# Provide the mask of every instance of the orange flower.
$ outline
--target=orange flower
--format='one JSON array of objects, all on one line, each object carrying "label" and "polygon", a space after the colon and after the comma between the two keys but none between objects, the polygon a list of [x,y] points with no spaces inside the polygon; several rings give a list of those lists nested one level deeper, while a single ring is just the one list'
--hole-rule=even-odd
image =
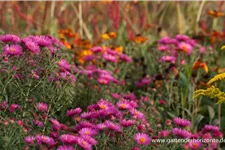
[{"label": "orange flower", "polygon": [[217,17],[221,17],[224,16],[224,13],[216,11],[217,10],[211,10],[207,12],[207,14],[217,18]]},{"label": "orange flower", "polygon": [[131,40],[138,44],[141,43],[143,43],[149,39],[145,37],[140,35],[137,35],[136,37]]},{"label": "orange flower", "polygon": [[113,39],[117,37],[117,34],[114,32],[109,32],[105,33],[101,35],[101,39],[110,40],[108,39]]},{"label": "orange flower", "polygon": [[114,50],[120,54],[124,53],[123,52],[123,46],[120,46],[116,47],[112,47],[110,48]]},{"label": "orange flower", "polygon": [[193,66],[193,67],[191,68],[196,70],[201,68],[206,72],[204,73],[208,73],[208,68],[207,64],[200,61],[196,61]]},{"label": "orange flower", "polygon": [[79,38],[74,41],[78,46],[79,47],[83,49],[89,49],[93,46],[92,45],[90,40],[82,39]]}]

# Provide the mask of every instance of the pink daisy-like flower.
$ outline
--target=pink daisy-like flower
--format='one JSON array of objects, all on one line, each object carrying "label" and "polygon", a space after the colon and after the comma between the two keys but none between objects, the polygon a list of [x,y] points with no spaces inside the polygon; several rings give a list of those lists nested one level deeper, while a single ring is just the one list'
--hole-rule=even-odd
[{"label": "pink daisy-like flower", "polygon": [[189,55],[192,53],[192,48],[193,48],[190,44],[183,42],[182,42],[178,44],[178,49],[179,49],[185,52]]},{"label": "pink daisy-like flower", "polygon": [[218,126],[210,125],[205,125],[202,130],[203,133],[210,132],[218,132],[219,131],[219,127]]},{"label": "pink daisy-like flower", "polygon": [[136,139],[134,140],[138,143],[136,144],[145,145],[146,146],[150,144],[151,140],[149,136],[147,134],[141,133],[137,133],[134,138]]},{"label": "pink daisy-like flower", "polygon": [[33,39],[35,43],[36,42],[38,45],[43,46],[48,46],[52,44],[52,43],[51,39],[47,36],[30,36],[32,37],[27,37]]},{"label": "pink daisy-like flower", "polygon": [[42,112],[48,111],[48,104],[47,104],[43,102],[40,102],[36,104],[36,109]]},{"label": "pink daisy-like flower", "polygon": [[92,148],[91,144],[90,144],[85,140],[82,138],[78,138],[78,145],[83,148],[86,149],[91,149]]},{"label": "pink daisy-like flower", "polygon": [[145,120],[145,115],[141,112],[133,108],[133,109],[130,110],[130,113],[134,116],[132,117],[137,118],[141,120]]},{"label": "pink daisy-like flower", "polygon": [[129,63],[132,62],[132,58],[131,58],[125,54],[121,54],[120,57],[120,59],[124,61]]},{"label": "pink daisy-like flower", "polygon": [[105,78],[99,78],[97,79],[98,83],[105,85],[108,85],[110,82],[110,80]]},{"label": "pink daisy-like flower", "polygon": [[104,52],[103,57],[104,59],[108,61],[116,63],[118,60],[117,56],[111,55],[113,54],[105,53]]},{"label": "pink daisy-like flower", "polygon": [[12,114],[16,109],[20,109],[22,107],[20,105],[16,104],[11,104],[9,108],[9,110]]},{"label": "pink daisy-like flower", "polygon": [[135,120],[126,120],[124,119],[120,122],[121,126],[125,127],[129,127],[134,125],[136,122]]},{"label": "pink daisy-like flower", "polygon": [[24,40],[23,38],[23,42],[29,51],[36,54],[40,53],[40,48],[37,43],[36,43],[29,38],[25,38]]},{"label": "pink daisy-like flower", "polygon": [[158,42],[160,44],[166,44],[164,45],[169,44],[170,44],[171,38],[169,37],[165,37],[161,38]]},{"label": "pink daisy-like flower", "polygon": [[201,148],[202,144],[200,141],[194,139],[189,142],[189,146],[191,149],[192,150],[199,150]]},{"label": "pink daisy-like flower", "polygon": [[54,145],[55,143],[54,139],[48,136],[42,135],[38,135],[35,137],[38,142],[44,143],[48,145]]},{"label": "pink daisy-like flower", "polygon": [[180,41],[187,41],[191,39],[186,35],[184,35],[178,34],[178,36],[177,34],[175,38]]},{"label": "pink daisy-like flower", "polygon": [[160,58],[160,62],[164,61],[165,62],[175,63],[176,59],[176,57],[172,56],[163,56]]},{"label": "pink daisy-like flower", "polygon": [[91,50],[92,52],[97,53],[102,51],[104,49],[102,47],[98,46],[94,47],[92,47]]},{"label": "pink daisy-like flower", "polygon": [[190,138],[192,134],[188,131],[187,130],[183,130],[179,128],[173,128],[172,131],[173,134],[178,137],[183,138]]},{"label": "pink daisy-like flower", "polygon": [[159,137],[168,137],[170,135],[170,131],[166,130],[162,130],[164,131],[161,131],[158,133]]},{"label": "pink daisy-like flower", "polygon": [[70,71],[71,70],[71,66],[65,59],[61,59],[57,64],[58,64],[60,70],[63,71]]},{"label": "pink daisy-like flower", "polygon": [[107,121],[104,122],[104,123],[106,126],[106,128],[116,132],[122,132],[121,126],[118,125],[112,122],[107,120]]},{"label": "pink daisy-like flower", "polygon": [[118,99],[120,99],[122,96],[121,95],[116,93],[113,93],[111,94],[113,98]]},{"label": "pink daisy-like flower", "polygon": [[160,45],[158,48],[158,50],[162,52],[165,51],[169,51],[170,50],[170,46],[166,45]]},{"label": "pink daisy-like flower", "polygon": [[191,122],[188,120],[181,118],[177,117],[176,116],[173,120],[176,125],[182,127],[186,127],[191,126]]},{"label": "pink daisy-like flower", "polygon": [[70,134],[64,134],[60,136],[60,141],[61,139],[62,143],[67,144],[76,144],[77,142],[78,137]]},{"label": "pink daisy-like flower", "polygon": [[71,146],[64,145],[59,147],[58,146],[57,150],[75,150],[75,148]]},{"label": "pink daisy-like flower", "polygon": [[17,36],[12,34],[6,34],[4,35],[0,35],[0,41],[5,42],[11,42],[18,43],[22,40]]},{"label": "pink daisy-like flower", "polygon": [[79,134],[84,135],[93,136],[97,134],[98,132],[96,130],[89,128],[81,128],[83,129],[79,130]]},{"label": "pink daisy-like flower", "polygon": [[53,130],[56,130],[57,131],[61,129],[61,124],[58,120],[54,119],[50,119],[50,121],[52,124]]},{"label": "pink daisy-like flower", "polygon": [[103,123],[99,123],[101,124],[97,124],[96,128],[99,130],[104,130],[106,127],[107,126]]},{"label": "pink daisy-like flower", "polygon": [[92,145],[96,145],[98,143],[93,137],[86,135],[81,135],[82,138],[86,141]]},{"label": "pink daisy-like flower", "polygon": [[71,109],[67,111],[66,116],[71,117],[72,117],[82,112],[82,109],[80,108],[74,108],[76,109]]},{"label": "pink daisy-like flower", "polygon": [[83,128],[87,128],[96,129],[96,125],[91,123],[87,121],[81,121],[80,123],[75,126],[74,130],[77,131],[81,130]]},{"label": "pink daisy-like flower", "polygon": [[132,108],[129,102],[130,101],[128,101],[124,99],[120,101],[115,104],[119,107],[117,108],[123,109],[127,109],[127,110]]},{"label": "pink daisy-like flower", "polygon": [[25,140],[25,142],[29,144],[33,144],[35,140],[35,137],[33,136],[26,136],[24,140]]},{"label": "pink daisy-like flower", "polygon": [[3,47],[3,54],[1,55],[5,56],[10,55],[21,56],[23,54],[22,47],[19,45],[10,45],[10,47],[7,43],[7,45]]}]

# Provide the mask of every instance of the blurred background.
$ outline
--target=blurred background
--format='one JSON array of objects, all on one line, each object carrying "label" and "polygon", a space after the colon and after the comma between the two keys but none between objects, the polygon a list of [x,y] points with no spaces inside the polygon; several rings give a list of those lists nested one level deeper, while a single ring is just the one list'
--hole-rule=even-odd
[{"label": "blurred background", "polygon": [[119,30],[126,31],[128,36],[131,37],[138,34],[157,34],[162,37],[164,36],[177,34],[179,33],[184,34],[190,34],[194,36],[206,35],[215,30],[223,32],[225,28],[225,20],[223,16],[223,11],[225,6],[223,1],[212,2],[202,1],[185,2],[171,1],[164,2],[160,1],[100,1],[85,1],[81,2],[61,1],[39,1],[35,2],[27,1],[14,2],[6,1],[7,2],[0,1],[0,28],[1,32],[12,33],[19,35],[38,34],[49,34],[57,37],[60,29],[70,29],[74,32],[78,33],[82,38],[92,40],[97,37],[106,32],[112,31],[116,32]]}]

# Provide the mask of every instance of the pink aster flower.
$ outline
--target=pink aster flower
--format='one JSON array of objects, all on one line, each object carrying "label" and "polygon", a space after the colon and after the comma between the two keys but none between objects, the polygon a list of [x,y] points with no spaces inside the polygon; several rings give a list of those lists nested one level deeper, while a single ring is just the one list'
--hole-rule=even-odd
[{"label": "pink aster flower", "polygon": [[79,134],[84,135],[93,136],[97,134],[98,132],[96,130],[89,128],[81,128],[83,129],[79,130]]},{"label": "pink aster flower", "polygon": [[205,125],[202,130],[203,133],[210,132],[218,132],[219,131],[219,127],[218,126],[210,125]]},{"label": "pink aster flower", "polygon": [[43,102],[40,102],[36,104],[36,109],[42,112],[48,111],[48,104],[47,104]]},{"label": "pink aster flower", "polygon": [[144,120],[145,119],[145,115],[141,112],[133,108],[133,109],[130,110],[130,112],[133,116],[135,118],[139,118],[137,119]]},{"label": "pink aster flower", "polygon": [[92,52],[97,53],[102,51],[104,49],[102,47],[98,46],[94,47],[92,47],[91,50]]},{"label": "pink aster flower", "polygon": [[54,119],[50,119],[50,121],[52,124],[53,130],[56,130],[57,131],[61,129],[61,124],[58,120]]},{"label": "pink aster flower", "polygon": [[75,150],[75,148],[71,146],[64,145],[59,147],[58,146],[57,150]]},{"label": "pink aster flower", "polygon": [[38,142],[43,143],[49,145],[54,145],[55,143],[54,139],[48,136],[42,135],[38,135],[35,137]]},{"label": "pink aster flower", "polygon": [[122,96],[121,95],[116,93],[113,93],[111,94],[113,98],[118,99],[120,99]]},{"label": "pink aster flower", "polygon": [[141,133],[137,133],[134,138],[136,139],[134,140],[138,143],[136,144],[145,145],[146,146],[150,144],[151,140],[149,136],[147,134]]},{"label": "pink aster flower", "polygon": [[188,120],[181,118],[177,117],[176,116],[173,120],[175,124],[181,127],[186,127],[191,126],[191,122]]},{"label": "pink aster flower", "polygon": [[177,34],[175,38],[180,41],[187,41],[191,39],[186,35],[184,35],[178,34],[178,36]]},{"label": "pink aster flower", "polygon": [[101,124],[97,124],[96,128],[99,130],[104,130],[106,127],[107,126],[103,123],[99,123]]},{"label": "pink aster flower", "polygon": [[131,58],[125,54],[121,54],[120,57],[120,59],[124,61],[129,63],[132,62],[132,58]]},{"label": "pink aster flower", "polygon": [[110,82],[110,80],[106,78],[98,78],[97,80],[99,84],[108,85]]},{"label": "pink aster flower", "polygon": [[64,134],[62,135],[61,135],[59,139],[61,139],[59,140],[63,142],[61,143],[68,144],[76,144],[77,142],[77,138],[79,137],[69,134]]},{"label": "pink aster flower", "polygon": [[189,131],[180,129],[181,128],[173,128],[172,131],[173,134],[178,137],[183,138],[188,138],[192,135]]},{"label": "pink aster flower", "polygon": [[36,54],[40,53],[40,48],[37,43],[36,43],[29,38],[25,38],[24,40],[23,38],[23,42],[29,51]]},{"label": "pink aster flower", "polygon": [[127,110],[132,108],[129,102],[130,101],[128,101],[124,99],[120,101],[115,104],[119,107],[117,108],[123,109],[127,109]]},{"label": "pink aster flower", "polygon": [[129,127],[134,125],[136,122],[135,120],[126,120],[124,119],[120,122],[121,126],[125,127]]},{"label": "pink aster flower", "polygon": [[67,111],[66,116],[71,117],[72,117],[82,112],[82,109],[80,108],[74,108],[76,109],[71,109]]},{"label": "pink aster flower", "polygon": [[87,121],[81,121],[80,123],[76,125],[74,129],[76,130],[74,131],[78,131],[82,129],[83,128],[87,128],[96,129],[96,125]]},{"label": "pink aster flower", "polygon": [[16,109],[21,109],[21,106],[17,104],[11,104],[9,108],[9,110],[12,114]]},{"label": "pink aster flower", "polygon": [[38,45],[43,46],[48,46],[52,44],[52,40],[47,36],[32,36],[28,38],[34,39],[32,40],[38,44]]},{"label": "pink aster flower", "polygon": [[176,57],[172,56],[162,56],[159,61],[162,62],[162,61],[166,62],[175,63],[176,59]]},{"label": "pink aster flower", "polygon": [[192,53],[192,48],[193,48],[190,44],[183,42],[182,42],[178,44],[178,49],[179,49],[185,52],[189,55]]},{"label": "pink aster flower", "polygon": [[78,145],[83,148],[85,149],[89,149],[88,150],[92,148],[92,145],[87,142],[87,141],[82,138],[78,138]]},{"label": "pink aster flower", "polygon": [[21,56],[23,54],[22,47],[19,45],[10,45],[10,47],[7,43],[7,45],[3,47],[3,54],[1,55],[5,56],[10,55]]},{"label": "pink aster flower", "polygon": [[200,141],[194,139],[189,142],[189,146],[191,149],[192,150],[199,150],[201,148],[202,144]]},{"label": "pink aster flower", "polygon": [[26,136],[25,138],[25,142],[29,144],[33,144],[35,140],[35,137],[33,136]]},{"label": "pink aster flower", "polygon": [[160,45],[158,48],[158,50],[162,52],[165,51],[169,51],[170,50],[170,46],[166,45]]},{"label": "pink aster flower", "polygon": [[170,44],[171,38],[169,37],[165,37],[161,38],[158,42],[160,44],[166,44],[164,45],[169,44]]},{"label": "pink aster flower", "polygon": [[104,53],[103,58],[108,61],[116,63],[118,60],[117,56],[115,56],[113,55],[108,53]]},{"label": "pink aster flower", "polygon": [[18,43],[22,40],[17,36],[12,34],[6,34],[4,35],[0,35],[0,41],[5,42],[11,42]]},{"label": "pink aster flower", "polygon": [[159,134],[159,137],[168,137],[170,135],[170,131],[166,130],[162,130],[164,131],[161,131],[157,134]]},{"label": "pink aster flower", "polygon": [[107,120],[107,121],[104,122],[104,123],[106,126],[106,128],[116,132],[122,132],[121,126],[119,126],[119,125]]},{"label": "pink aster flower", "polygon": [[61,59],[57,64],[58,64],[60,70],[63,71],[70,71],[71,70],[71,66],[65,59]]},{"label": "pink aster flower", "polygon": [[86,135],[81,135],[82,138],[86,141],[92,145],[96,145],[98,143],[93,137]]}]

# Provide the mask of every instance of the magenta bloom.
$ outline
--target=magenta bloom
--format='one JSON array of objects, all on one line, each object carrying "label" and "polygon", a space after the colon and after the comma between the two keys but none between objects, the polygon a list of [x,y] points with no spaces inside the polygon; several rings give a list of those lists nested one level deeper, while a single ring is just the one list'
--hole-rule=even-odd
[{"label": "magenta bloom", "polygon": [[43,143],[49,145],[54,145],[55,143],[54,139],[48,136],[42,135],[38,135],[35,137],[38,142]]},{"label": "magenta bloom", "polygon": [[66,116],[71,117],[76,115],[82,112],[82,109],[80,108],[74,108],[76,109],[71,109],[67,111]]},{"label": "magenta bloom", "polygon": [[168,137],[170,135],[170,131],[166,130],[162,130],[164,131],[161,131],[158,133],[160,137]]},{"label": "magenta bloom", "polygon": [[120,122],[121,126],[125,127],[129,127],[134,125],[136,122],[135,120],[126,120],[124,119]]},{"label": "magenta bloom", "polygon": [[96,145],[98,143],[95,139],[90,136],[86,135],[81,135],[82,138],[86,141],[92,145]]},{"label": "magenta bloom", "polygon": [[21,41],[21,40],[18,36],[11,34],[8,34],[4,35],[0,35],[0,41],[5,42],[12,42],[17,43]]},{"label": "magenta bloom", "polygon": [[107,120],[107,121],[104,122],[104,123],[106,126],[106,128],[116,132],[122,132],[121,126],[118,125],[112,122]]},{"label": "magenta bloom", "polygon": [[160,62],[164,61],[165,62],[175,63],[176,59],[176,57],[172,56],[163,56],[160,58]]},{"label": "magenta bloom", "polygon": [[10,45],[9,47],[8,43],[5,47],[4,45],[3,52],[3,56],[12,55],[18,56],[19,54],[19,56],[23,54],[22,47],[19,45]]},{"label": "magenta bloom", "polygon": [[186,127],[191,126],[191,122],[188,120],[181,118],[177,117],[176,116],[173,120],[176,125],[182,127]]},{"label": "magenta bloom", "polygon": [[78,145],[83,148],[86,149],[91,149],[92,147],[92,145],[87,142],[87,141],[82,138],[78,138]]},{"label": "magenta bloom", "polygon": [[190,44],[183,42],[182,42],[178,44],[178,49],[179,49],[185,52],[189,55],[192,53],[192,48],[193,48]]},{"label": "magenta bloom", "polygon": [[63,71],[70,71],[71,69],[71,65],[64,59],[61,60],[57,63],[59,67],[60,70]]},{"label": "magenta bloom", "polygon": [[101,124],[97,124],[97,126],[96,126],[98,130],[103,130],[107,127],[106,126],[104,123],[99,123]]},{"label": "magenta bloom", "polygon": [[81,121],[80,123],[76,125],[74,129],[77,131],[81,130],[83,128],[89,128],[96,129],[96,125],[91,123],[87,121]]},{"label": "magenta bloom", "polygon": [[40,46],[48,46],[52,44],[52,40],[47,36],[33,36],[31,37],[27,37],[33,39],[35,43],[36,43]]},{"label": "magenta bloom", "polygon": [[40,53],[40,48],[37,43],[36,43],[29,38],[25,38],[24,40],[23,38],[23,42],[29,51],[36,54]]},{"label": "magenta bloom", "polygon": [[189,142],[189,146],[191,149],[192,150],[199,150],[201,148],[202,144],[200,141],[194,139]]},{"label": "magenta bloom", "polygon": [[187,36],[185,35],[178,34],[178,36],[177,34],[175,38],[179,41],[187,41],[191,39]]},{"label": "magenta bloom", "polygon": [[33,136],[29,136],[25,137],[25,142],[29,144],[33,144],[35,140],[35,137]]},{"label": "magenta bloom", "polygon": [[97,134],[98,132],[96,130],[89,128],[81,128],[83,129],[79,130],[79,134],[84,135],[93,136]]},{"label": "magenta bloom", "polygon": [[98,46],[94,47],[92,47],[91,50],[92,52],[97,53],[102,51],[104,49],[102,47]]},{"label": "magenta bloom", "polygon": [[50,119],[50,121],[52,124],[53,129],[57,131],[61,129],[62,125],[61,124],[58,120],[54,119]]},{"label": "magenta bloom", "polygon": [[138,143],[136,144],[145,145],[146,146],[150,144],[151,140],[149,136],[147,134],[141,133],[137,133],[134,138],[136,139],[134,140]]},{"label": "magenta bloom", "polygon": [[132,58],[131,58],[125,54],[121,54],[120,57],[120,59],[124,61],[129,63],[132,62]]},{"label": "magenta bloom", "polygon": [[75,148],[71,146],[68,146],[64,145],[59,147],[58,146],[57,150],[75,150]]},{"label": "magenta bloom", "polygon": [[9,110],[12,114],[16,109],[20,109],[22,107],[20,105],[16,104],[11,104],[9,108]]},{"label": "magenta bloom", "polygon": [[172,131],[173,134],[178,137],[183,138],[190,138],[192,134],[188,131],[187,130],[183,130],[179,128],[173,128]]},{"label": "magenta bloom", "polygon": [[104,53],[103,58],[108,61],[116,63],[118,60],[117,56],[107,53]]},{"label": "magenta bloom", "polygon": [[76,144],[77,142],[78,137],[70,134],[64,134],[60,136],[60,141],[61,139],[62,143],[67,144]]},{"label": "magenta bloom", "polygon": [[170,50],[170,46],[166,45],[160,45],[158,48],[158,50],[162,52],[165,51],[169,51]]},{"label": "magenta bloom", "polygon": [[141,112],[133,108],[134,109],[130,110],[130,113],[134,116],[132,117],[137,118],[141,120],[145,120],[145,115]]},{"label": "magenta bloom", "polygon": [[132,108],[129,102],[130,101],[128,101],[124,99],[120,101],[115,104],[119,107],[117,108],[124,109],[131,109]]},{"label": "magenta bloom", "polygon": [[41,102],[40,102],[36,104],[36,109],[42,112],[48,111],[48,104]]},{"label": "magenta bloom", "polygon": [[169,37],[163,37],[165,38],[161,38],[158,42],[160,44],[166,44],[164,45],[169,44],[170,44],[171,38]]},{"label": "magenta bloom", "polygon": [[212,125],[205,125],[203,129],[202,130],[203,133],[210,132],[218,132],[219,131],[219,127]]}]

